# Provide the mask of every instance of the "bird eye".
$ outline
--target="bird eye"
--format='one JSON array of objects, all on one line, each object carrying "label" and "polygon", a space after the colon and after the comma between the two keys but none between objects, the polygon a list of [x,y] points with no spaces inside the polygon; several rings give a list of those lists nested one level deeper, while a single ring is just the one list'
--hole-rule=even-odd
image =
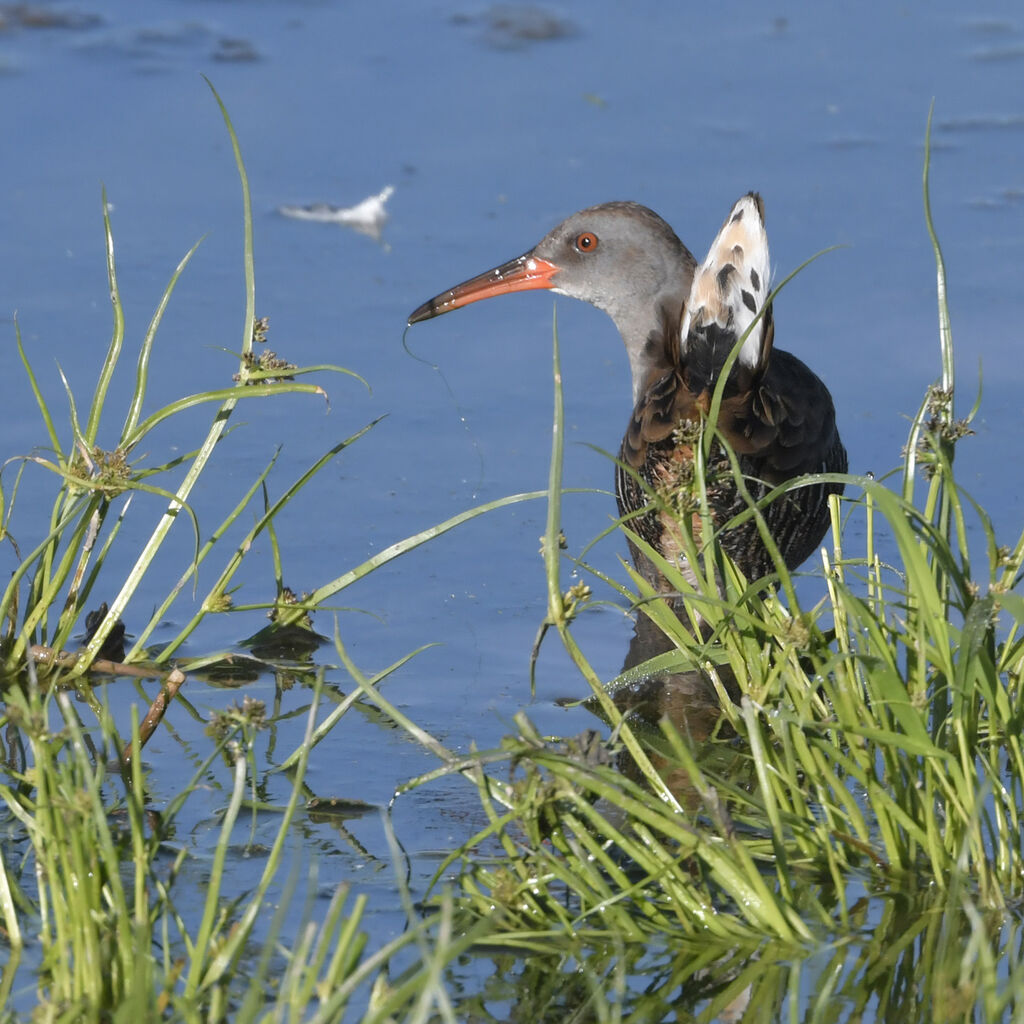
[{"label": "bird eye", "polygon": [[576,238],[575,245],[578,251],[583,252],[590,252],[594,250],[598,247],[598,239],[596,235],[591,232],[583,232]]}]

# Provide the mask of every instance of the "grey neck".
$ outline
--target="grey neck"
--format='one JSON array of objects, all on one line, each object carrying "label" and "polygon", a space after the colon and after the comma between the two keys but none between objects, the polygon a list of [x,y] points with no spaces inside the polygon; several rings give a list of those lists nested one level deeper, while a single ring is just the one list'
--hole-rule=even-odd
[{"label": "grey neck", "polygon": [[[677,367],[679,354],[679,332],[685,300],[685,295],[681,287],[678,291],[663,293],[653,305],[632,304],[616,310],[607,310],[616,324],[624,342],[631,371],[633,405],[637,404],[654,376],[659,376]],[[685,283],[688,291],[688,274]]]}]

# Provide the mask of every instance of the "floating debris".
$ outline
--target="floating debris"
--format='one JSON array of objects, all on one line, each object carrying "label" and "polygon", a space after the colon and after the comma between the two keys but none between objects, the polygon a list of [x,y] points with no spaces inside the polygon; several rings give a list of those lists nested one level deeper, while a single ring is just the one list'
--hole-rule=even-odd
[{"label": "floating debris", "polygon": [[395,190],[390,184],[377,194],[369,197],[351,207],[340,207],[325,203],[317,203],[304,206],[282,205],[278,211],[285,216],[296,219],[343,225],[380,242],[383,228],[388,219],[386,204]]}]

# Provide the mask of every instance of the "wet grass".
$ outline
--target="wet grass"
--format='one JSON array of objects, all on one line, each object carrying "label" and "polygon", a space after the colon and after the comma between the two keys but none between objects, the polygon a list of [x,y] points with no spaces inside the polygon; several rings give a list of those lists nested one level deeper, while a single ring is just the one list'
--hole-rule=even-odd
[{"label": "wet grass", "polygon": [[[813,586],[797,588],[782,563],[772,584],[748,585],[712,543],[690,552],[695,582],[645,550],[684,599],[685,622],[634,573],[628,586],[604,577],[561,549],[562,395],[555,330],[554,425],[546,527],[547,615],[538,643],[561,642],[577,668],[599,731],[571,738],[542,736],[523,712],[500,748],[455,754],[387,699],[380,685],[417,654],[409,651],[375,674],[362,671],[337,635],[334,646],[353,690],[322,713],[323,672],[309,671],[303,739],[270,770],[286,773],[288,795],[242,895],[226,879],[248,812],[268,811],[254,743],[268,710],[252,699],[213,718],[204,754],[156,811],[141,751],[189,673],[218,666],[222,654],[172,661],[210,615],[231,613],[231,583],[261,532],[271,537],[274,622],[259,643],[318,644],[307,616],[379,566],[482,513],[538,494],[512,495],[423,530],[298,598],[285,589],[273,519],[328,462],[372,428],[364,426],[271,496],[273,458],[210,534],[189,499],[239,400],[325,392],[301,377],[340,371],[255,356],[264,327],[255,312],[251,209],[239,147],[228,122],[242,180],[247,294],[236,380],[143,417],[148,365],[162,315],[191,252],[174,272],[139,348],[135,389],[114,451],[95,446],[124,336],[109,221],[104,220],[115,330],[86,416],[69,392],[66,441],[22,351],[50,448],[8,463],[0,477],[3,531],[19,561],[1,602],[5,748],[0,866],[0,921],[8,957],[0,979],[0,1004],[9,1005],[31,959],[38,1020],[639,1020],[1009,1019],[1021,1013],[1020,903],[1024,894],[1022,704],[1024,535],[1004,545],[986,514],[956,482],[954,457],[975,410],[958,419],[943,258],[930,218],[926,161],[924,203],[937,263],[940,373],[912,422],[903,462],[886,480],[846,477],[846,496],[833,500],[833,537]],[[288,867],[287,845],[307,796],[306,771],[320,739],[341,733],[355,703],[374,708],[432,758],[434,770],[400,785],[395,796],[454,780],[477,794],[484,824],[444,860],[427,895],[406,890],[400,836],[392,837],[396,892],[408,924],[398,939],[367,947],[364,896],[344,885],[324,907]],[[599,678],[576,639],[575,623],[606,595],[632,607],[656,653],[611,682]],[[67,649],[91,606],[99,567],[115,548],[127,496],[159,508],[151,538],[81,651]],[[112,653],[118,623],[171,528],[194,532],[194,555],[129,649]],[[211,776],[221,779],[225,798],[200,895],[181,884],[190,856],[167,840]],[[196,450],[163,466],[131,461],[148,432],[201,402],[215,411]],[[93,685],[99,671],[162,678],[160,698],[133,710],[129,737],[121,737]],[[22,552],[15,508],[23,473],[42,468],[55,478],[53,512]],[[153,646],[154,627],[216,556],[222,567],[175,639]],[[702,472],[691,500],[710,524]],[[563,585],[565,569],[588,574],[589,584]]]}]

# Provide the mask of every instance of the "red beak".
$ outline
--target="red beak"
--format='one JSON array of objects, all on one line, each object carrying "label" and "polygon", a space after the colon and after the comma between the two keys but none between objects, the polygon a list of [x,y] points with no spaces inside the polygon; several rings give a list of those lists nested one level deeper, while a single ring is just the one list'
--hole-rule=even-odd
[{"label": "red beak", "polygon": [[527,253],[498,267],[480,274],[429,300],[415,310],[408,319],[409,325],[437,316],[470,303],[497,295],[528,290],[555,288],[552,279],[561,269],[550,262]]}]

